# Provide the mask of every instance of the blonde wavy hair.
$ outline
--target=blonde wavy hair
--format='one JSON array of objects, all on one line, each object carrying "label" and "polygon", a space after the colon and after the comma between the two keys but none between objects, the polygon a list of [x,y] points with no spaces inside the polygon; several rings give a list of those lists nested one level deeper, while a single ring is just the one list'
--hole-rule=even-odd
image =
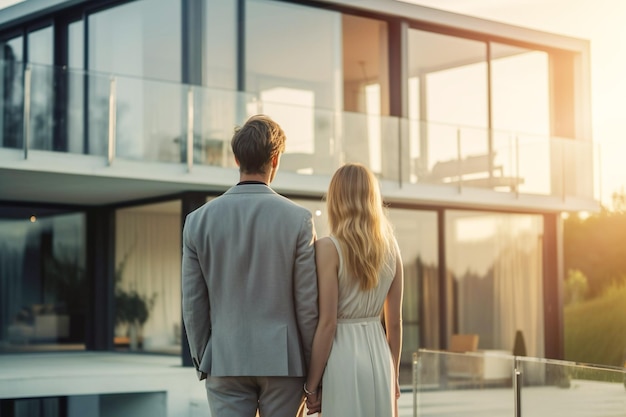
[{"label": "blonde wavy hair", "polygon": [[339,241],[347,271],[359,284],[361,290],[368,290],[377,286],[379,273],[384,264],[385,260],[390,248],[392,231],[391,226],[385,214],[378,182],[371,171],[361,164],[351,163],[343,166],[336,171],[331,180],[326,198],[330,231]]}]

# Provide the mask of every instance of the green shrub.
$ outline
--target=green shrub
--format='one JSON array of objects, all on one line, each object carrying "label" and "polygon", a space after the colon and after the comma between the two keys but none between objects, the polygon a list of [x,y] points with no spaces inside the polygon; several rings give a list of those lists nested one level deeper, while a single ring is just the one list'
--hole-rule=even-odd
[{"label": "green shrub", "polygon": [[581,302],[568,305],[564,309],[565,360],[579,362],[615,366],[624,366],[626,351],[626,285],[614,285],[608,287],[600,296]]}]

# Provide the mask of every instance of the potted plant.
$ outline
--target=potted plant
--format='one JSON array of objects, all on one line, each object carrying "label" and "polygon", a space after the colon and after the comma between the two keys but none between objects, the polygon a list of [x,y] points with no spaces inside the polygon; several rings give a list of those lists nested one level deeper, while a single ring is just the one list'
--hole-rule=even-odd
[{"label": "potted plant", "polygon": [[126,324],[128,328],[129,345],[131,350],[136,350],[139,344],[139,337],[143,326],[147,321],[154,302],[155,294],[151,297],[142,296],[135,290],[126,291],[118,287],[116,289],[115,324]]},{"label": "potted plant", "polygon": [[125,257],[119,265],[115,274],[115,325],[127,325],[127,333],[129,340],[129,346],[131,350],[136,350],[139,345],[139,340],[143,326],[147,321],[155,300],[156,293],[149,297],[141,294],[136,289],[126,290],[121,286],[123,272],[127,257]]}]

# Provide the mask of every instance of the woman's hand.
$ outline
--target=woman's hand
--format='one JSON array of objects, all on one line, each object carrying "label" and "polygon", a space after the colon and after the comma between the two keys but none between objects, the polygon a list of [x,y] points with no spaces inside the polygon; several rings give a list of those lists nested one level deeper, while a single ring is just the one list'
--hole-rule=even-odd
[{"label": "woman's hand", "polygon": [[321,412],[321,396],[322,398],[321,387],[316,392],[312,394],[306,395],[306,399],[307,415],[309,415]]}]

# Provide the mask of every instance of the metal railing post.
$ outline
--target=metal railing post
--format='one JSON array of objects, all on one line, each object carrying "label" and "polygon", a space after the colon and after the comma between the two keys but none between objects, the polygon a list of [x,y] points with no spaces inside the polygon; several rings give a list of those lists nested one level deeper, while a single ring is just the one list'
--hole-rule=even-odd
[{"label": "metal railing post", "polygon": [[109,94],[109,110],[108,133],[108,165],[110,166],[113,162],[115,158],[116,154],[116,79],[113,75],[110,79]]},{"label": "metal railing post", "polygon": [[413,352],[412,357],[413,370],[412,374],[413,378],[412,377],[413,393],[413,417],[417,417],[418,413],[417,410],[418,404],[417,395],[418,397],[417,390],[417,386],[418,380],[417,373],[418,375],[419,352]]},{"label": "metal railing post", "polygon": [[458,190],[460,194],[462,191],[462,175],[461,168],[462,162],[461,139],[461,129],[457,127],[457,172]]},{"label": "metal railing post", "polygon": [[521,417],[521,400],[522,372],[520,368],[520,362],[518,357],[515,357],[514,361],[513,378],[514,404],[515,410],[514,417]]},{"label": "metal railing post", "polygon": [[194,128],[194,100],[193,91],[190,86],[187,93],[187,123],[186,146],[186,159],[188,172],[191,172],[193,165],[193,152],[194,142],[193,138]]},{"label": "metal railing post", "polygon": [[31,69],[30,65],[26,65],[23,76],[24,88],[23,116],[23,141],[24,159],[28,159],[28,154],[30,138],[30,126],[31,84]]},{"label": "metal railing post", "polygon": [[519,141],[519,137],[517,134],[515,137],[515,159],[516,157],[515,166],[515,177],[514,181],[516,182],[515,188],[516,198],[519,198],[520,172],[520,158]]},{"label": "metal railing post", "polygon": [[[602,149],[601,144],[596,144],[597,154],[597,160],[598,168],[597,166],[598,179],[597,183],[598,187],[598,201],[599,199],[601,206],[603,202],[602,177]],[[625,354],[625,359],[626,361],[626,352]],[[625,361],[625,366],[626,366],[626,362]]]},{"label": "metal railing post", "polygon": [[565,202],[567,198],[567,191],[566,189],[567,185],[567,181],[566,174],[567,176],[566,167],[566,151],[564,143],[561,139],[557,139],[560,147],[561,162],[562,180],[562,201]]}]

